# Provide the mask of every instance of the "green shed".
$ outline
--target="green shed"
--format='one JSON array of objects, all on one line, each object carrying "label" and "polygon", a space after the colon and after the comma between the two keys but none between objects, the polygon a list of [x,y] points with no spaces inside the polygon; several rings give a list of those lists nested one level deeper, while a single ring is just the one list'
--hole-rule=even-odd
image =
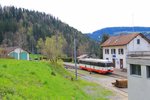
[{"label": "green shed", "polygon": [[8,56],[12,57],[19,60],[21,59],[22,60],[29,60],[29,53],[21,48],[17,47],[8,47],[4,49],[7,51]]},{"label": "green shed", "polygon": [[25,52],[21,52],[20,55],[20,59],[25,60],[27,60],[28,53],[24,51]]}]

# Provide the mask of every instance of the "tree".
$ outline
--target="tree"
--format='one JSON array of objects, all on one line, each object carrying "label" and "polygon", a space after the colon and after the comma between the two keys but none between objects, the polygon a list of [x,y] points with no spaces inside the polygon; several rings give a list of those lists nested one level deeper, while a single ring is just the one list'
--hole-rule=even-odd
[{"label": "tree", "polygon": [[0,58],[4,58],[7,57],[7,51],[5,49],[1,48],[0,49]]},{"label": "tree", "polygon": [[43,53],[42,49],[43,50],[44,50],[44,46],[45,46],[44,42],[42,38],[40,38],[37,43],[36,49],[37,48],[38,49],[38,53]]},{"label": "tree", "polygon": [[37,48],[36,50],[37,43],[37,39],[38,41],[41,37],[45,43],[46,37],[50,37],[56,34],[53,33],[57,33],[61,32],[66,41],[67,42],[65,47],[63,46],[64,49],[63,50],[68,57],[73,57],[73,42],[75,34],[76,34],[77,40],[80,43],[77,43],[77,44],[83,52],[84,51],[82,46],[79,46],[88,43],[88,49],[85,49],[89,52],[93,54],[98,52],[98,50],[94,50],[96,45],[97,48],[100,45],[95,42],[91,42],[93,41],[79,31],[74,28],[69,26],[69,25],[64,23],[57,18],[54,17],[54,16],[40,12],[32,11],[26,9],[20,8],[16,8],[12,6],[10,7],[1,7],[0,5],[0,45],[11,46],[18,46],[22,47],[27,50],[28,50],[33,53],[37,53]]},{"label": "tree", "polygon": [[[103,43],[110,37],[109,34],[104,33],[102,36],[101,40],[100,45]],[[103,50],[101,46],[100,47],[100,58],[103,59]]]},{"label": "tree", "polygon": [[83,43],[85,44],[80,44],[78,48],[78,55],[87,54],[88,52],[87,53],[88,47],[88,43]]},{"label": "tree", "polygon": [[105,33],[102,35],[101,41],[101,45],[103,43],[110,37],[109,34]]},{"label": "tree", "polygon": [[[65,55],[63,51],[64,47],[65,47],[66,41],[62,35],[59,35],[58,37],[55,35],[53,36],[50,38],[51,37],[46,37],[46,39],[43,43],[43,40],[41,39],[38,40],[38,44],[37,47],[41,52],[41,53],[51,60],[54,61],[55,61],[59,58],[66,56]],[[56,38],[56,36],[57,37],[57,41]]]}]

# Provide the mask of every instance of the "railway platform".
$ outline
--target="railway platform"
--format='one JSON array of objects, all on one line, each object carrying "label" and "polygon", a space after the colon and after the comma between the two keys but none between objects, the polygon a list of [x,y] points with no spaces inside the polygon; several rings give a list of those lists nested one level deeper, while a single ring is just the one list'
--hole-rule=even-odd
[{"label": "railway platform", "polygon": [[112,74],[126,78],[127,78],[127,71],[123,71],[122,69],[117,69],[115,68],[113,73]]}]

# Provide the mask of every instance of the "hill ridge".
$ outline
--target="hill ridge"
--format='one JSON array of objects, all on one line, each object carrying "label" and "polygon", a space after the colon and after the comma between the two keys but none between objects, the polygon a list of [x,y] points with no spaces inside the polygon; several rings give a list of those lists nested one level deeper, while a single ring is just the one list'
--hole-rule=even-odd
[{"label": "hill ridge", "polygon": [[149,35],[150,31],[150,27],[134,26],[136,27],[108,27],[97,30],[89,34],[85,34],[88,36],[92,39],[98,41],[102,40],[101,39],[100,36],[101,38],[103,34],[109,34],[111,36],[118,35],[124,33],[122,34],[136,33],[134,32],[138,33],[136,32],[141,33],[142,33],[148,37],[150,40],[150,33]]}]

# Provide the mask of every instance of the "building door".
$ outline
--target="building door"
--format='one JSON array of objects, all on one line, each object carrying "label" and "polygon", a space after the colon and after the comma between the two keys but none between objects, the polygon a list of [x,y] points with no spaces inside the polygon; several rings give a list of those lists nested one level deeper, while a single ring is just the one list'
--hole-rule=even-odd
[{"label": "building door", "polygon": [[124,68],[123,67],[123,59],[120,59],[120,69]]},{"label": "building door", "polygon": [[14,58],[17,59],[18,59],[18,53],[14,52],[11,52],[9,55],[9,56]]},{"label": "building door", "polygon": [[115,69],[115,59],[113,59],[113,66]]},{"label": "building door", "polygon": [[21,52],[20,55],[20,59],[25,60],[27,60],[27,53],[25,52]]}]

